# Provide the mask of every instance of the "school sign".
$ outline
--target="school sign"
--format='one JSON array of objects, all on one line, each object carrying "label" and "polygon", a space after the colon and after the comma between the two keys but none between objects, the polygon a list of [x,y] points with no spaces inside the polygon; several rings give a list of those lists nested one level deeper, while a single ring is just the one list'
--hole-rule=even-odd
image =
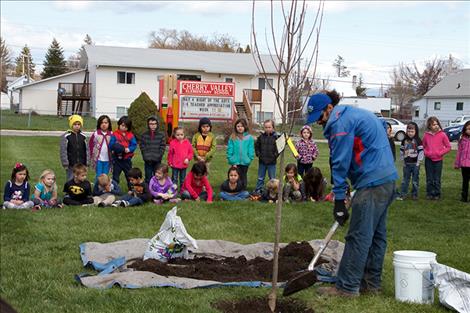
[{"label": "school sign", "polygon": [[229,120],[233,119],[234,109],[235,87],[234,83],[211,82],[189,81],[179,81],[179,120],[198,120],[203,117],[207,117],[213,120]]}]

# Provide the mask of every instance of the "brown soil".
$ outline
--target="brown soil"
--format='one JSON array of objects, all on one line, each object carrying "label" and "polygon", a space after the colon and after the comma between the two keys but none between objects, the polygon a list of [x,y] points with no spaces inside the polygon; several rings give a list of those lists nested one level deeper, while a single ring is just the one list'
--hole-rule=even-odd
[{"label": "brown soil", "polygon": [[[203,257],[188,260],[184,259],[176,259],[170,260],[167,264],[153,259],[149,259],[144,261],[138,260],[127,266],[140,271],[149,271],[164,276],[170,276],[185,277],[204,280],[210,280],[224,282],[258,281],[269,282],[272,280],[272,260],[267,260],[259,257],[247,261],[245,257],[231,258],[227,258],[220,260],[215,260]],[[305,270],[314,255],[313,250],[308,242],[305,241],[300,243],[291,242],[285,248],[280,249],[279,258],[279,267],[278,282],[286,281],[295,276],[298,271]],[[319,264],[327,262],[320,258]]]},{"label": "brown soil", "polygon": [[[265,298],[246,298],[248,299],[232,300],[233,301],[226,300],[213,304],[213,307],[225,313],[272,313],[268,305],[268,300]],[[282,298],[283,299],[278,299],[275,312],[278,313],[314,313],[314,310],[307,307],[303,302],[299,300]]]}]

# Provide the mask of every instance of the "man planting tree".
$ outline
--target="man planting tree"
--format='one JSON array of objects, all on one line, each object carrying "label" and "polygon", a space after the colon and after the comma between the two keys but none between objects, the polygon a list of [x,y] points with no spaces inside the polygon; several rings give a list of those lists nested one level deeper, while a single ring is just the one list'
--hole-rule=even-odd
[{"label": "man planting tree", "polygon": [[308,102],[308,123],[316,122],[324,127],[324,135],[328,140],[330,151],[330,160],[333,184],[333,191],[335,195],[334,218],[340,225],[344,225],[349,217],[345,202],[348,185],[346,179],[349,178],[355,190],[351,205],[352,209],[350,225],[348,232],[345,238],[345,248],[338,272],[336,285],[332,287],[324,287],[317,289],[320,294],[340,296],[357,296],[361,293],[376,293],[381,291],[381,277],[386,246],[386,224],[387,210],[392,202],[395,188],[395,181],[398,177],[387,137],[385,124],[373,114],[365,110],[349,106],[337,105],[340,99],[339,94],[335,90],[313,95]]}]

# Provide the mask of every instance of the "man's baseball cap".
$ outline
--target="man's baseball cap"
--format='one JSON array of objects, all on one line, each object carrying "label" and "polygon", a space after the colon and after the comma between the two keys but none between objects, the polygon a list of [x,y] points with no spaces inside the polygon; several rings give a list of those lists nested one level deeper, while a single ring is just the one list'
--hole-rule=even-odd
[{"label": "man's baseball cap", "polygon": [[327,95],[325,94],[319,93],[310,97],[307,107],[308,114],[306,124],[309,124],[314,123],[319,120],[321,116],[323,111],[328,105],[332,103],[332,99]]}]

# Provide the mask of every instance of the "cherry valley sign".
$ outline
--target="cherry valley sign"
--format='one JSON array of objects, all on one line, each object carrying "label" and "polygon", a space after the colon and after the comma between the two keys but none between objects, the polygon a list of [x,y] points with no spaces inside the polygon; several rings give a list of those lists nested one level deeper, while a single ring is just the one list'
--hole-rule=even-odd
[{"label": "cherry valley sign", "polygon": [[235,90],[235,84],[233,83],[186,81],[179,81],[179,109],[180,107],[179,118],[182,120],[198,120],[203,117],[207,117],[216,120],[230,120],[233,118]]}]

